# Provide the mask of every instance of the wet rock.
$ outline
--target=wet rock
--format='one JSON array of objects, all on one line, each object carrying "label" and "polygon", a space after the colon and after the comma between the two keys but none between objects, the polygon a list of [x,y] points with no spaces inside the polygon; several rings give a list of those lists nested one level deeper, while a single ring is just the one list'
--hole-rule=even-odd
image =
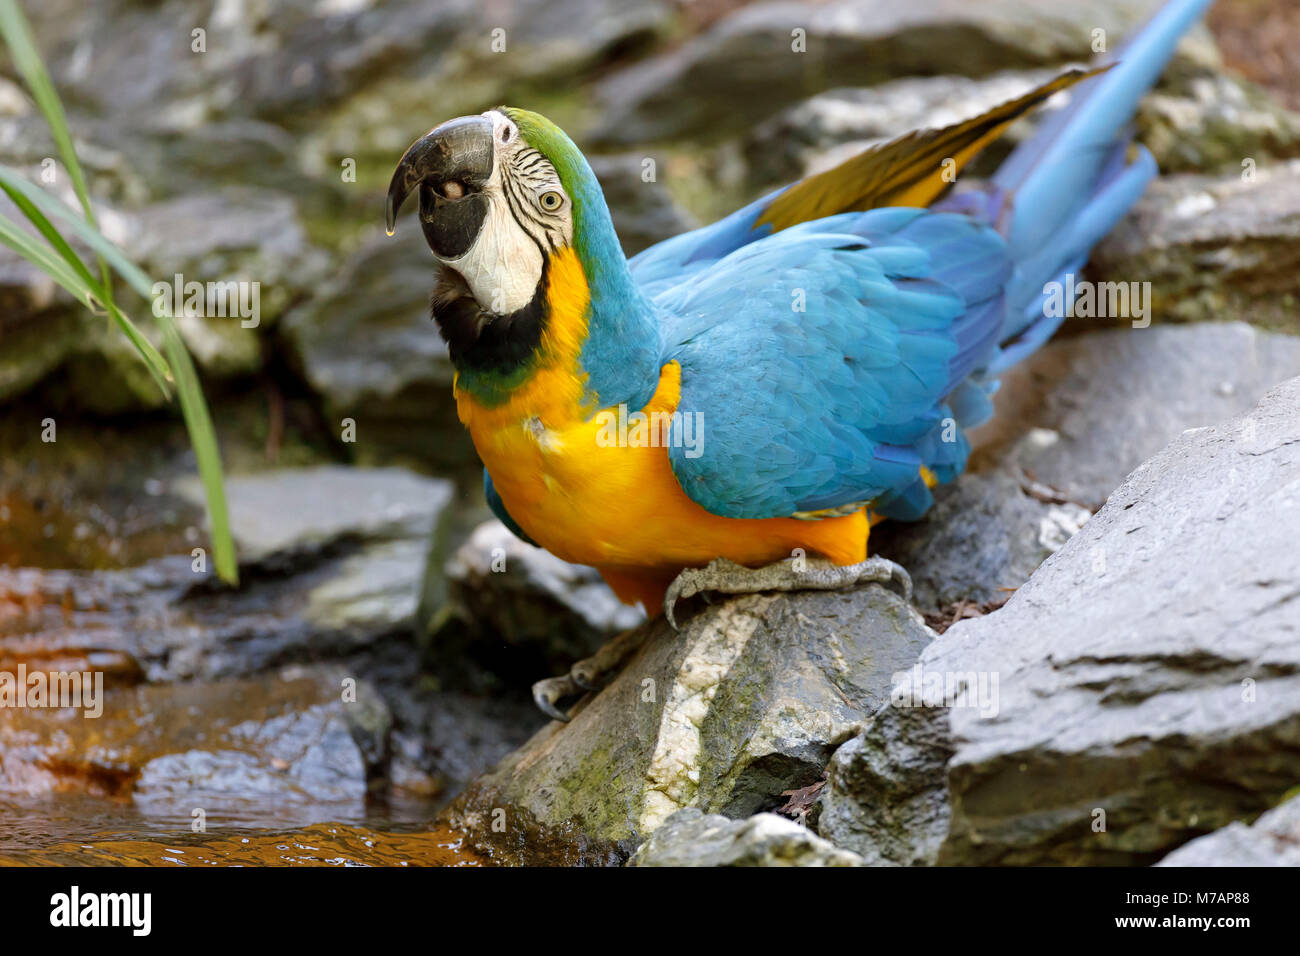
[{"label": "wet rock", "polygon": [[82,789],[103,795],[130,797],[146,815],[189,824],[195,808],[202,810],[209,826],[303,823],[340,816],[355,818],[363,813],[368,771],[377,769],[387,751],[387,718],[383,703],[364,682],[345,698],[344,671],[292,669],[245,680],[151,686],[106,691],[102,716],[89,720],[76,711],[6,711],[0,729],[6,761],[0,785],[30,793],[38,780],[48,789]]},{"label": "wet rock", "polygon": [[1238,173],[1219,178],[1191,175],[1167,176],[1153,183],[1142,200],[1094,251],[1090,270],[1101,281],[1152,282],[1153,314],[1157,320],[1202,321],[1235,317],[1266,328],[1297,332],[1300,309],[1295,280],[1300,256],[1300,161],[1258,162],[1243,168],[1239,159]]},{"label": "wet rock", "polygon": [[894,702],[876,712],[862,734],[832,760],[818,825],[821,835],[875,863],[1150,863],[1181,843],[1272,807],[1294,783],[1300,764],[1300,652],[1295,637],[1294,597],[1300,590],[1294,553],[1300,514],[1300,378],[1274,388],[1247,416],[1188,431],[1135,471],[1082,530],[1040,568],[1003,608],[977,620],[959,622],[923,651],[915,671],[896,685]]},{"label": "wet rock", "polygon": [[524,687],[543,676],[563,672],[576,660],[590,655],[613,634],[639,625],[646,617],[640,610],[621,603],[593,568],[570,564],[541,549],[523,542],[495,518],[478,526],[446,563],[449,604],[439,609],[430,640],[431,654],[439,661],[463,663]]},{"label": "wet rock", "polygon": [[[616,144],[718,136],[748,128],[780,108],[834,86],[869,85],[903,77],[932,74],[940,63],[946,73],[978,77],[995,71],[1057,64],[1091,58],[1092,30],[1100,28],[1116,39],[1130,33],[1158,4],[1141,0],[1105,0],[1068,6],[1048,2],[960,4],[929,0],[888,8],[841,0],[816,6],[774,1],[742,7],[678,48],[612,75],[601,90],[601,119],[592,134],[598,142]],[[806,52],[795,52],[801,38]]]},{"label": "wet rock", "polygon": [[861,865],[861,859],[855,854],[838,848],[790,820],[771,813],[763,813],[741,820],[732,820],[717,814],[706,815],[697,808],[686,808],[672,815],[637,851],[628,862],[628,866],[761,866],[836,867]]},{"label": "wet rock", "polygon": [[918,523],[883,523],[872,532],[872,549],[907,566],[914,580],[916,606],[931,615],[959,604],[998,605],[1074,534],[1134,468],[1188,428],[1203,426],[1249,410],[1272,383],[1300,374],[1300,338],[1260,331],[1243,323],[1210,323],[1121,331],[1103,331],[1057,339],[1004,377],[994,420],[972,433],[971,471],[935,492],[935,507]]},{"label": "wet rock", "polygon": [[1190,841],[1161,860],[1156,866],[1290,866],[1300,866],[1300,798],[1293,797],[1286,802],[1262,815],[1251,826],[1237,821],[1213,833]]},{"label": "wet rock", "polygon": [[[412,640],[415,612],[432,541],[434,567],[442,567],[439,527],[450,517],[451,483],[395,469],[370,470],[323,466],[229,477],[226,485],[233,532],[244,571],[242,588],[233,592],[211,584],[210,556],[186,546],[184,552],[113,571],[47,570],[29,567],[0,568],[0,591],[10,612],[0,621],[0,656],[33,660],[82,659],[115,661],[124,678],[136,673],[153,682],[245,676],[275,665],[354,654],[381,639]],[[196,480],[187,478],[172,485],[183,500],[200,501]]]},{"label": "wet rock", "polygon": [[[473,838],[510,854],[543,836],[557,854],[570,853],[572,858],[607,861],[626,857],[679,808],[692,807],[737,818],[780,805],[785,790],[806,786],[820,779],[826,759],[882,701],[894,673],[908,668],[933,635],[900,597],[875,585],[855,592],[749,596],[708,607],[676,634],[661,620],[652,624],[642,649],[606,689],[577,707],[569,724],[551,723],[469,789],[455,813]],[[505,809],[506,832],[496,834],[492,825],[494,809]]]}]

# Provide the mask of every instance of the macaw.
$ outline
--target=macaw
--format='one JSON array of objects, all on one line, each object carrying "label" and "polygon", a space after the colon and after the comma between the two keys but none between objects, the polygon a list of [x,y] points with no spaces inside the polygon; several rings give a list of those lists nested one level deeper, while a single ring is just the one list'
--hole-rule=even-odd
[{"label": "macaw", "polygon": [[[982,115],[945,129],[913,131],[757,200],[721,220],[624,258],[602,191],[581,151],[564,132],[539,114],[507,106],[441,123],[403,154],[387,191],[388,234],[406,197],[418,190],[419,222],[440,269],[431,308],[455,368],[454,401],[483,463],[486,501],[512,532],[566,560],[596,567],[620,599],[653,612],[695,592],[837,587],[868,579],[911,588],[905,570],[866,551],[871,524],[881,519],[917,519],[930,507],[934,484],[952,481],[964,468],[970,448],[964,432],[988,418],[998,375],[1048,340],[1063,318],[1043,305],[1050,284],[1076,272],[1157,173],[1153,158],[1126,129],[1138,103],[1210,0],[1172,0],[1118,53],[1093,70],[1075,70]],[[1022,113],[1069,87],[1069,103],[1049,116],[980,189],[949,191],[955,173]],[[556,700],[599,683],[609,662],[595,662],[534,688],[540,706],[562,720]]]}]

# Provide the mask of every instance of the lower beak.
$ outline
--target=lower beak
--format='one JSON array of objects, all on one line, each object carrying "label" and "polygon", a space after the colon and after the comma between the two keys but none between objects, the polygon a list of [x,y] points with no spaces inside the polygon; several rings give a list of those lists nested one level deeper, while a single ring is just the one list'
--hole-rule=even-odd
[{"label": "lower beak", "polygon": [[427,243],[439,259],[455,259],[465,254],[473,245],[486,219],[488,200],[481,190],[492,175],[494,164],[492,122],[484,116],[464,116],[443,123],[412,144],[401,159],[391,180],[386,203],[386,223],[388,235],[393,235],[397,213],[412,190],[419,188],[419,216]]}]

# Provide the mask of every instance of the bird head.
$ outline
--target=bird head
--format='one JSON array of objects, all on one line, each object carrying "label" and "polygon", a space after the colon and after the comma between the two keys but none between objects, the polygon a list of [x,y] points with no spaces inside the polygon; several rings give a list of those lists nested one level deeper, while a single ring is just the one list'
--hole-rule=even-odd
[{"label": "bird head", "polygon": [[503,107],[475,116],[462,116],[438,125],[411,145],[397,165],[388,190],[386,209],[387,231],[392,235],[398,210],[412,192],[418,191],[419,217],[427,244],[440,263],[457,274],[486,314],[511,314],[525,308],[534,298],[550,255],[572,245],[583,194],[600,190],[583,155],[562,131],[539,114]]}]

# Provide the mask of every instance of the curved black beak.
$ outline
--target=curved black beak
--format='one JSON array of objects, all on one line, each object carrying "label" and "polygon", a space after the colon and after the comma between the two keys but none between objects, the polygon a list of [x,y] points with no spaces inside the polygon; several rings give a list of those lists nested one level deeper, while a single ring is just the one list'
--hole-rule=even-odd
[{"label": "curved black beak", "polygon": [[391,180],[386,203],[386,226],[389,236],[394,233],[396,214],[413,189],[419,188],[419,215],[427,243],[436,255],[445,259],[454,259],[468,251],[477,237],[488,211],[488,199],[481,191],[494,169],[494,150],[491,120],[482,116],[464,116],[441,124],[411,145],[401,159]]}]

